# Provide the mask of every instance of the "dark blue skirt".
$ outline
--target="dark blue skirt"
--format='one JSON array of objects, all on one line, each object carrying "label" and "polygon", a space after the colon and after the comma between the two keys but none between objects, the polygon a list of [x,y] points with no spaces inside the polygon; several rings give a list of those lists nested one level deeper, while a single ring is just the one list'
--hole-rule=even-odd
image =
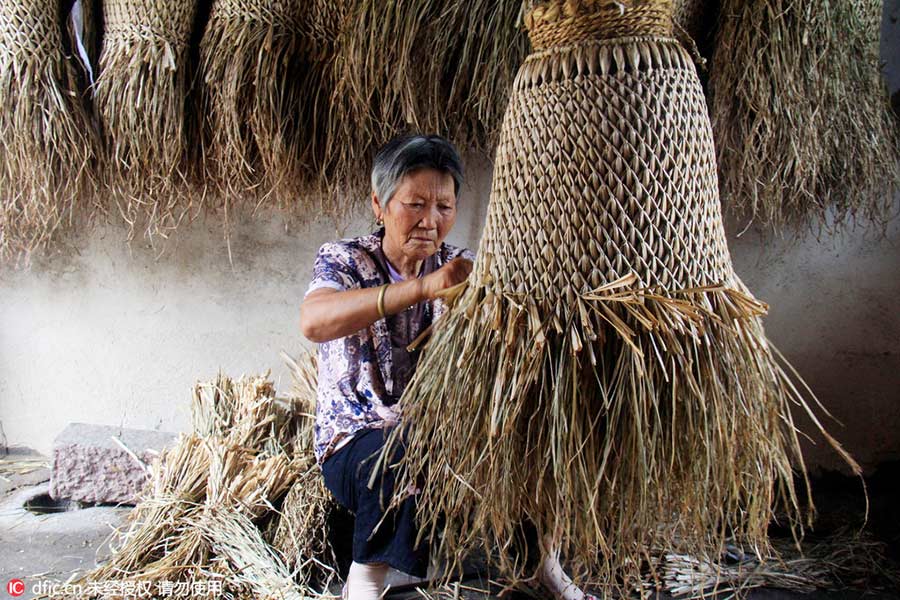
[{"label": "dark blue skirt", "polygon": [[[410,496],[385,516],[384,506],[388,505],[393,496],[396,469],[379,470],[371,489],[367,486],[379,455],[391,429],[368,429],[357,432],[350,441],[327,459],[322,466],[325,485],[338,502],[355,515],[352,549],[353,560],[358,563],[385,563],[397,570],[423,579],[426,575],[429,549],[424,541],[416,547],[417,528],[415,522],[416,512],[416,496]],[[391,465],[397,464],[403,455],[403,448],[398,445],[391,458]]]}]

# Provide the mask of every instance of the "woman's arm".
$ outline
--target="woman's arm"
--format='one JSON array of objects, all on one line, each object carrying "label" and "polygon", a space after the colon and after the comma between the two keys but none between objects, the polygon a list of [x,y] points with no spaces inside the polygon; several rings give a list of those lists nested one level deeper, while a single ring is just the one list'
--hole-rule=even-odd
[{"label": "woman's arm", "polygon": [[[349,335],[369,326],[380,318],[377,307],[377,301],[380,287],[341,291],[325,288],[315,290],[307,295],[301,306],[300,325],[302,334],[312,342],[321,343]],[[420,279],[413,279],[389,284],[384,295],[384,308],[387,315],[395,314],[412,305],[422,301],[435,298],[438,292],[464,281],[471,271],[473,263],[463,258],[456,258],[432,273]]]}]

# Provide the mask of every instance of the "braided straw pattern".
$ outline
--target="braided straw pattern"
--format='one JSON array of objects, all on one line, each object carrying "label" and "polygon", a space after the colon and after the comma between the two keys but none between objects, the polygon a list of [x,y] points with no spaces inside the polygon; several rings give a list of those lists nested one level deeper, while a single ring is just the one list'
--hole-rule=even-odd
[{"label": "braided straw pattern", "polygon": [[302,29],[304,11],[300,3],[283,0],[215,0],[212,9],[210,19],[218,19],[259,23],[274,27],[287,29],[296,31]]},{"label": "braided straw pattern", "polygon": [[587,40],[615,39],[628,36],[639,30],[643,35],[671,37],[673,28],[671,0],[628,0],[617,2],[605,0],[555,0],[540,3],[527,13],[525,20],[534,51],[561,46]]},{"label": "braided straw pattern", "polygon": [[25,1],[9,1],[0,3],[0,59],[6,65],[15,60],[22,60],[30,54],[52,56],[62,48],[62,41],[60,33],[60,25],[56,19],[56,3],[43,0],[29,0]]},{"label": "braided straw pattern", "polygon": [[110,43],[123,42],[150,42],[161,45],[186,46],[190,40],[196,8],[196,2],[182,0],[174,2],[168,2],[164,0],[104,0],[103,4],[105,36],[110,39]]},{"label": "braided straw pattern", "polygon": [[718,202],[714,147],[703,93],[689,55],[672,39],[632,38],[606,42],[589,42],[533,54],[524,62],[515,83],[497,152],[492,194],[479,260],[494,259],[489,269],[494,281],[504,292],[526,294],[552,302],[591,290],[634,272],[645,286],[681,289],[732,280],[732,270]]}]

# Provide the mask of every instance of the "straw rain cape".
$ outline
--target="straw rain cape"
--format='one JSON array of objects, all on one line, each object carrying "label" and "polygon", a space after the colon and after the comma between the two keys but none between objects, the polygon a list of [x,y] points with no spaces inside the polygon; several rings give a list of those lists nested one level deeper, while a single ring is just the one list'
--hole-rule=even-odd
[{"label": "straw rain cape", "polygon": [[460,148],[490,151],[493,147],[513,76],[527,49],[527,41],[516,23],[522,4],[520,0],[424,0],[417,2],[399,2],[395,0],[345,0],[338,3],[344,12],[336,42],[334,112],[329,121],[329,144],[327,158],[329,180],[367,193],[367,180],[361,177],[360,165],[369,164],[379,143],[408,128],[439,133],[451,139]]},{"label": "straw rain cape", "polygon": [[43,0],[4,0],[0,5],[0,261],[26,261],[33,251],[46,248],[56,231],[73,223],[78,205],[88,206],[94,198],[98,137],[83,98],[85,83],[82,72],[73,59],[64,24],[67,13],[58,2]]},{"label": "straw rain cape", "polygon": [[776,229],[811,226],[814,230],[869,221],[878,228],[894,215],[893,198],[900,185],[900,120],[891,112],[881,70],[878,45],[883,3],[879,0],[844,0],[840,2],[801,2],[797,0],[723,0],[710,71],[711,112],[718,150],[723,203],[743,216]]},{"label": "straw rain cape", "polygon": [[[690,55],[672,36],[672,4],[667,0],[636,0],[629,2],[541,2],[525,18],[534,49],[518,71],[501,131],[486,224],[472,277],[452,310],[439,324],[402,402],[404,426],[393,435],[394,444],[403,436],[407,449],[399,491],[417,483],[423,536],[430,536],[452,568],[472,550],[496,548],[502,573],[513,578],[528,575],[528,558],[514,552],[523,523],[533,523],[541,537],[561,532],[561,553],[578,581],[630,591],[641,588],[641,569],[652,563],[650,548],[664,548],[697,556],[718,556],[726,535],[743,541],[748,552],[767,553],[767,527],[778,511],[799,526],[803,501],[794,485],[794,467],[805,473],[790,405],[814,417],[807,392],[790,375],[767,340],[760,320],[768,307],[751,296],[733,270],[721,219],[712,134],[704,96]],[[828,438],[852,466],[853,460]],[[438,543],[438,523],[445,524]]]},{"label": "straw rain cape", "polygon": [[312,50],[302,34],[305,11],[300,3],[268,0],[215,0],[200,46],[205,95],[209,111],[209,141],[206,152],[216,184],[223,198],[249,198],[251,208],[261,202],[286,206],[296,201],[304,183],[309,183],[311,177],[302,165],[310,159],[301,149],[310,145],[316,131],[302,118],[316,102],[319,86],[310,76],[315,72],[306,58]]},{"label": "straw rain cape", "polygon": [[193,202],[201,200],[201,194],[189,186],[191,152],[197,141],[196,123],[190,121],[187,106],[190,83],[189,44],[192,35],[197,8],[195,0],[168,2],[161,0],[105,0],[103,4],[104,33],[100,58],[100,71],[95,88],[95,99],[107,148],[107,182],[121,214],[131,227],[131,235],[141,226],[151,238],[155,234],[165,235],[190,216]]}]

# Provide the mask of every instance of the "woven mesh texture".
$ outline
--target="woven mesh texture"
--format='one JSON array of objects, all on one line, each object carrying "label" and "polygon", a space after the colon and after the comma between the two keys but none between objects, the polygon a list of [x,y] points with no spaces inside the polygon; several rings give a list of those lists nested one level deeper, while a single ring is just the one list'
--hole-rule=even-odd
[{"label": "woven mesh texture", "polygon": [[169,43],[178,46],[187,46],[190,40],[196,8],[196,2],[190,0],[168,1],[160,0],[104,0],[103,5],[105,35],[108,39],[104,44],[134,40],[155,42],[161,44]]},{"label": "woven mesh texture", "polygon": [[62,40],[58,17],[58,3],[50,0],[4,0],[0,5],[0,59],[3,64],[14,61],[19,57],[36,55],[41,56],[54,56],[62,49]]},{"label": "woven mesh texture", "polygon": [[301,22],[301,16],[306,12],[302,7],[301,3],[282,0],[278,1],[268,0],[216,0],[213,5],[211,18],[220,18],[238,21],[242,20],[263,23],[277,27],[289,27],[293,29],[299,29]]},{"label": "woven mesh texture", "polygon": [[689,55],[672,39],[632,38],[606,42],[589,42],[529,55],[517,76],[497,150],[492,191],[479,262],[492,255],[490,271],[496,285],[507,292],[528,294],[553,301],[597,287],[634,271],[645,285],[676,289],[731,281],[732,268],[722,224],[717,187],[714,147],[704,95]]}]

